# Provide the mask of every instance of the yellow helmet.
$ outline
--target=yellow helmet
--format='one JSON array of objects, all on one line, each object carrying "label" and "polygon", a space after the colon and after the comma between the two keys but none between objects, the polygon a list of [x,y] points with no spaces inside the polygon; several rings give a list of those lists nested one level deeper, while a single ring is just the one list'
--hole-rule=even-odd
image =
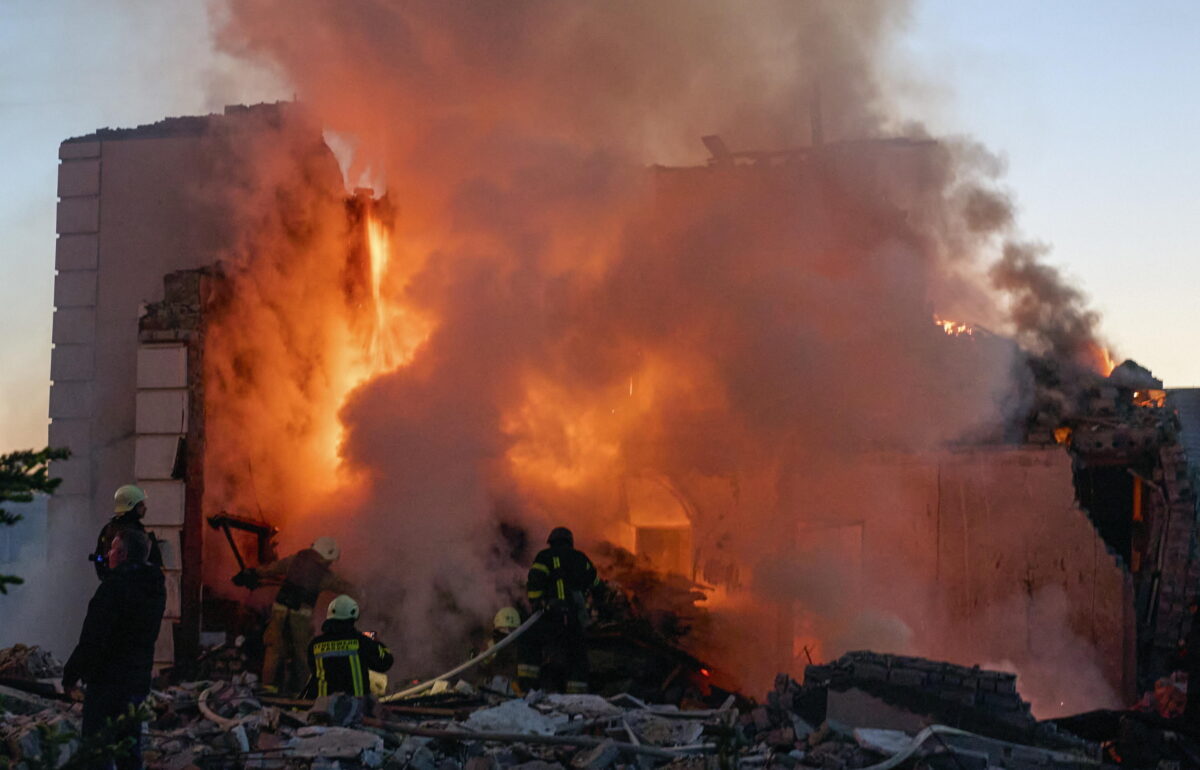
[{"label": "yellow helmet", "polygon": [[493,623],[494,629],[511,632],[521,625],[521,619],[518,611],[512,607],[503,607],[495,615]]},{"label": "yellow helmet", "polygon": [[114,495],[114,513],[125,513],[131,510],[139,503],[146,501],[146,494],[140,487],[132,484],[122,486],[117,489]]},{"label": "yellow helmet", "polygon": [[359,616],[359,607],[357,602],[353,598],[348,595],[343,594],[334,598],[328,606],[327,613],[327,619],[348,620],[356,620]]}]

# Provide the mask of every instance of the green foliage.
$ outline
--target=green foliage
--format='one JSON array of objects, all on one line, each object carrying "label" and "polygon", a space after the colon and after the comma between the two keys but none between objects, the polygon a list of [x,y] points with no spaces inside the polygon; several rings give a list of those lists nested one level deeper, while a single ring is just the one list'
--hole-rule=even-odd
[{"label": "green foliage", "polygon": [[[49,477],[49,461],[66,459],[69,455],[69,450],[62,448],[48,448],[39,451],[25,450],[0,455],[0,502],[31,502],[36,492],[53,494],[62,480]],[[6,594],[8,585],[20,585],[24,581],[18,576],[0,574],[0,594]],[[20,515],[11,513],[0,507],[0,526],[11,526],[22,520]]]}]

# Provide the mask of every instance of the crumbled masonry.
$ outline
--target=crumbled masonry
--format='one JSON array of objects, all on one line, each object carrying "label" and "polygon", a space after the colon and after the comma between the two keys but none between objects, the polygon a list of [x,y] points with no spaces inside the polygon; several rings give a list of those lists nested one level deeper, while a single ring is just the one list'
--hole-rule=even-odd
[{"label": "crumbled masonry", "polygon": [[[147,767],[174,770],[221,768],[409,768],[413,770],[484,770],[513,767],[529,770],[673,767],[678,768],[948,768],[1075,769],[1110,767],[1113,755],[1145,756],[1147,764],[1125,762],[1124,767],[1156,767],[1159,760],[1200,755],[1200,744],[1144,715],[1124,711],[1109,720],[1120,727],[1106,746],[1084,740],[1049,722],[1036,722],[1017,690],[1015,675],[921,659],[862,651],[850,653],[828,664],[808,666],[803,685],[781,673],[762,704],[731,696],[718,708],[697,710],[643,702],[631,696],[561,695],[533,692],[522,698],[499,696],[458,683],[439,693],[390,704],[338,695],[307,702],[259,695],[253,674],[238,673],[228,681],[187,682],[153,691],[147,702],[154,715],[143,735]],[[30,767],[24,760],[56,755],[60,767],[76,749],[81,706],[60,695],[48,697],[30,692],[46,684],[38,676],[0,688],[0,754],[17,768]],[[53,659],[27,649],[0,651],[0,661],[19,656],[47,663],[38,673],[55,672]],[[1070,718],[1090,728],[1104,718],[1093,714]]]}]

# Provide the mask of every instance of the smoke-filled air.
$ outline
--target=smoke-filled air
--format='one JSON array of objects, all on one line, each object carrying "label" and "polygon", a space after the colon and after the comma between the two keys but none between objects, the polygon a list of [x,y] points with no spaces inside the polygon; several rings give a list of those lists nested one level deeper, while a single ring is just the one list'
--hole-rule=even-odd
[{"label": "smoke-filled air", "polygon": [[[403,671],[419,675],[461,658],[467,632],[521,596],[527,562],[552,526],[565,523],[604,573],[604,554],[621,547],[705,587],[707,618],[684,643],[751,691],[759,693],[782,663],[798,676],[806,662],[861,648],[1014,664],[1037,708],[1068,677],[1095,679],[1088,643],[1069,634],[1046,658],[1016,659],[997,634],[957,632],[969,626],[1005,629],[1009,617],[1054,610],[1054,595],[950,611],[936,579],[948,568],[922,558],[913,462],[964,444],[1002,444],[1033,398],[1019,348],[1097,369],[1107,365],[1094,314],[1016,225],[995,158],[969,141],[928,136],[917,115],[895,114],[884,67],[907,21],[905,3],[687,0],[640,2],[226,0],[211,7],[222,49],[275,71],[297,95],[287,126],[266,146],[243,146],[243,239],[222,258],[230,281],[209,334],[207,487],[212,507],[264,514],[280,526],[284,551],[327,533],[343,544],[341,568],[361,589],[365,621],[387,635]],[[973,345],[948,333],[967,325],[991,342]],[[1106,703],[1102,682],[1085,705]]]}]

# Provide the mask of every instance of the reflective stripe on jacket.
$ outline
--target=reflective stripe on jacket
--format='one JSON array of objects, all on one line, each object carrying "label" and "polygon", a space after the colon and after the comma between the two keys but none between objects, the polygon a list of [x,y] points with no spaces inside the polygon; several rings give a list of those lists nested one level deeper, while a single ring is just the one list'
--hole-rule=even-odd
[{"label": "reflective stripe on jacket", "polygon": [[306,697],[317,697],[339,693],[361,696],[370,693],[368,670],[386,672],[395,661],[389,650],[382,644],[357,630],[352,621],[342,621],[330,619],[323,624],[323,633],[310,642],[308,655],[310,669],[313,673],[311,682],[305,693]]},{"label": "reflective stripe on jacket", "polygon": [[527,579],[527,596],[534,605],[561,602],[580,605],[585,593],[594,592],[600,587],[601,582],[590,559],[582,552],[570,547],[554,546],[540,551],[530,568]]}]

